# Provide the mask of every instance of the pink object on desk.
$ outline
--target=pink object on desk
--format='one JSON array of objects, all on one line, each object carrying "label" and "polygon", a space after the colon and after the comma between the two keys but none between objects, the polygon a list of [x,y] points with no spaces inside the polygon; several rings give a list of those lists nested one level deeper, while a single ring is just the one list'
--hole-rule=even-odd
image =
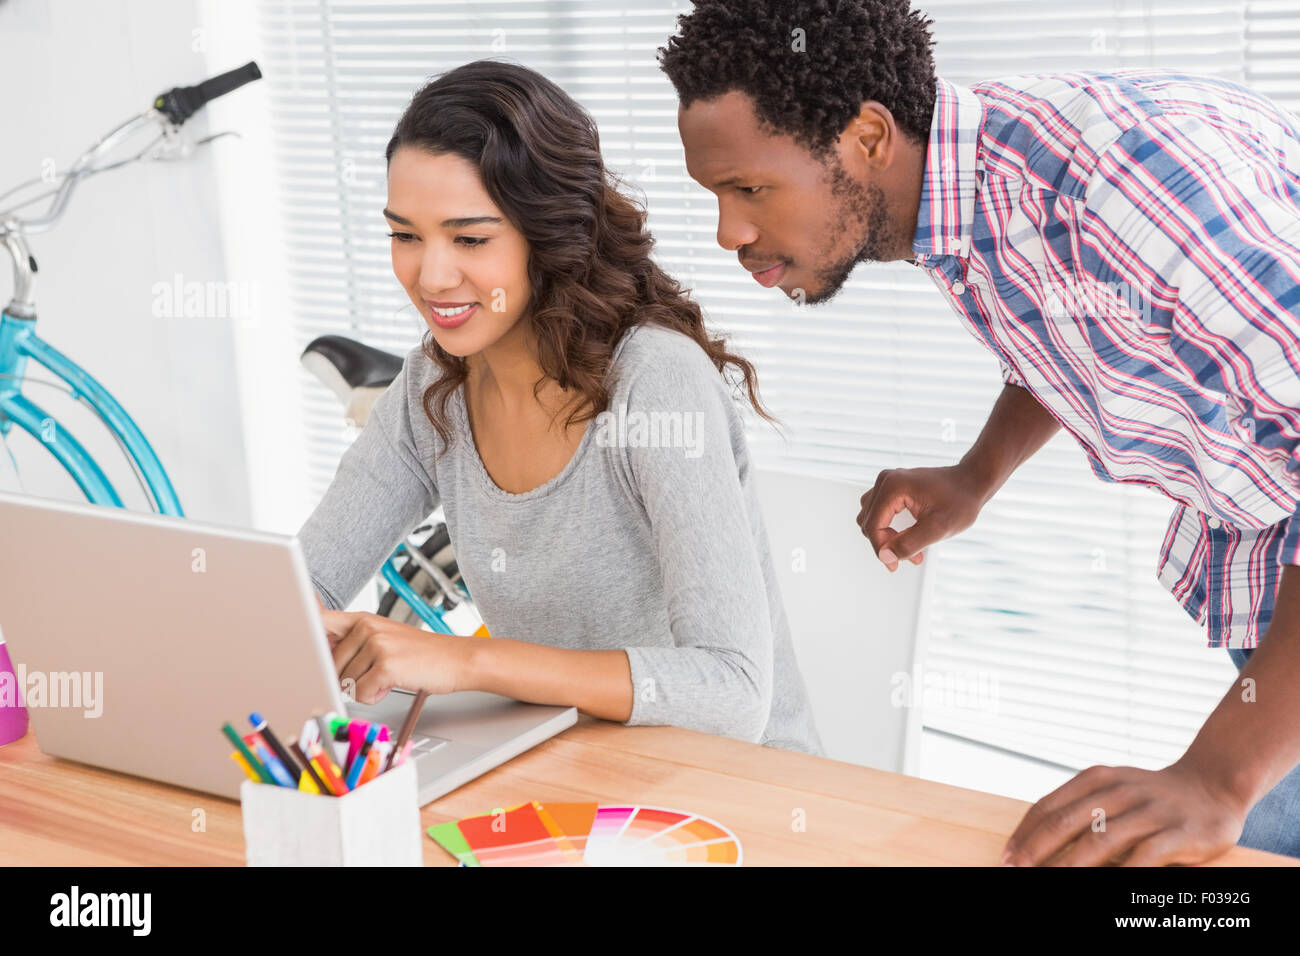
[{"label": "pink object on desk", "polygon": [[20,688],[4,643],[0,640],[0,746],[19,740],[26,735],[28,728],[28,714],[22,703],[22,688]]}]

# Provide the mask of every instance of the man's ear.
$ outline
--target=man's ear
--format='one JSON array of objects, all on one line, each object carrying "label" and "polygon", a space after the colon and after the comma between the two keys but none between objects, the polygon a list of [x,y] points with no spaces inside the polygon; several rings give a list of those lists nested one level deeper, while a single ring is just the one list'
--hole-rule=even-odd
[{"label": "man's ear", "polygon": [[862,102],[859,114],[851,120],[845,133],[854,140],[853,145],[866,166],[877,169],[888,166],[892,158],[899,132],[890,110],[882,104],[874,100]]}]

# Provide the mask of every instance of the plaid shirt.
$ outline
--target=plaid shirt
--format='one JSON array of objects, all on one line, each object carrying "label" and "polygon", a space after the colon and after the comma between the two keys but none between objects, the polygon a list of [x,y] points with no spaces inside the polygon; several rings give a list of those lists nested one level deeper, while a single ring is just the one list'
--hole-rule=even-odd
[{"label": "plaid shirt", "polygon": [[1159,558],[1157,576],[1195,621],[1206,624],[1209,646],[1255,647],[1271,616],[1282,564],[1300,564],[1300,520],[1291,520],[1300,504],[1300,422],[1300,120],[1239,84],[1171,73],[1122,69],[1111,73],[1020,76],[964,88],[939,79],[913,253],[974,335],[999,358],[1004,382],[1026,388],[1080,443],[1100,479],[1153,485],[1176,503]]}]

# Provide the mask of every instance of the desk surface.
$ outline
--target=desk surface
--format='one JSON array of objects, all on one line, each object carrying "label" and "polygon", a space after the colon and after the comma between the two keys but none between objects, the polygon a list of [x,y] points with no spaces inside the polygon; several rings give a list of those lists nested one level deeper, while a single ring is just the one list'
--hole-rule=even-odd
[{"label": "desk surface", "polygon": [[[746,865],[996,865],[1004,843],[1029,805],[1025,802],[849,764],[669,727],[628,727],[584,718],[578,725],[422,809],[424,827],[530,800],[628,802],[672,807],[715,818],[740,837]],[[31,732],[23,739],[0,749],[0,865],[241,865],[245,859],[239,802],[111,773],[44,755]],[[1213,862],[1217,865],[1300,865],[1298,860],[1236,847]],[[453,865],[454,861],[426,835],[423,854],[426,865]],[[202,810],[204,828],[196,833],[196,810]],[[800,833],[793,824],[799,816],[806,826]]]}]

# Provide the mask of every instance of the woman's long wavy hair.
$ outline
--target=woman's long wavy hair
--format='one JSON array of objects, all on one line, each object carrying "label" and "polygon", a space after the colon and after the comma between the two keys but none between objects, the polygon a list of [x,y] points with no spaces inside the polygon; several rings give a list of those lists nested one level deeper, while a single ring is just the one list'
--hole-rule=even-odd
[{"label": "woman's long wavy hair", "polygon": [[[419,90],[400,119],[385,151],[389,163],[398,147],[411,146],[436,154],[456,154],[474,165],[489,196],[529,244],[530,305],[524,317],[536,335],[543,374],[574,393],[565,427],[586,421],[608,408],[612,384],[608,377],[614,349],[626,329],[641,323],[652,323],[682,332],[699,344],[722,375],[728,366],[739,372],[752,408],[767,421],[775,421],[759,400],[756,371],[748,360],[727,350],[725,338],[707,332],[700,307],[681,286],[650,259],[654,240],[645,228],[646,211],[616,188],[618,180],[603,164],[597,129],[589,114],[553,82],[523,66],[495,60],[477,60],[443,74]],[[467,378],[466,361],[445,351],[428,332],[423,338],[422,351],[444,371],[422,396],[423,407],[447,449],[453,440],[446,403]]]}]

